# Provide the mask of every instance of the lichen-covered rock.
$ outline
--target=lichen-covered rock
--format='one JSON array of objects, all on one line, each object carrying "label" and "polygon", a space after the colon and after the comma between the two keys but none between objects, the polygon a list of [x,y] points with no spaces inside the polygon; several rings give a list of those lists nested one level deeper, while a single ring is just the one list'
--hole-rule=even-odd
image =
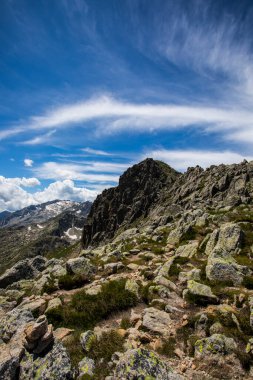
[{"label": "lichen-covered rock", "polygon": [[194,240],[195,241],[192,241],[187,244],[182,245],[178,247],[175,253],[176,256],[184,257],[186,258],[190,258],[194,256],[197,253],[199,242]]},{"label": "lichen-covered rock", "polygon": [[211,288],[208,286],[200,283],[193,280],[189,280],[187,284],[187,288],[183,292],[183,298],[189,301],[189,302],[198,303],[217,303],[218,299],[217,298],[212,292]]},{"label": "lichen-covered rock", "polygon": [[241,284],[243,280],[244,276],[252,274],[249,268],[245,266],[239,265],[233,257],[231,253],[221,249],[220,247],[215,247],[211,254],[209,255],[208,259],[208,263],[206,267],[206,275],[209,280],[213,282],[223,282],[232,283],[235,287]]},{"label": "lichen-covered rock", "polygon": [[109,263],[105,265],[104,266],[105,273],[108,275],[117,273],[120,270],[124,268],[124,266],[122,262],[117,262],[115,263]]},{"label": "lichen-covered rock", "polygon": [[180,271],[178,278],[181,283],[185,283],[189,280],[200,281],[200,278],[201,270],[197,268],[193,268],[193,269],[187,272],[182,271],[181,273]]},{"label": "lichen-covered rock", "polygon": [[250,338],[247,344],[245,352],[249,354],[249,353],[253,354],[253,338]]},{"label": "lichen-covered rock", "polygon": [[191,228],[191,224],[187,223],[182,223],[184,222],[180,221],[175,229],[172,230],[169,235],[167,241],[168,244],[178,244],[184,235],[188,233],[189,232]]},{"label": "lichen-covered rock", "polygon": [[19,363],[25,351],[21,341],[16,341],[16,339],[13,343],[9,344],[3,344],[5,343],[0,344],[0,379],[3,380],[15,380],[17,379],[19,367]]},{"label": "lichen-covered rock", "polygon": [[134,349],[128,351],[122,355],[116,366],[114,374],[116,380],[120,379],[131,380],[145,380],[149,379],[164,380],[183,380],[182,376],[175,373],[172,370],[168,365],[168,364],[161,360],[157,354],[151,351],[144,349]]},{"label": "lichen-covered rock", "polygon": [[143,314],[143,319],[142,326],[148,330],[152,332],[164,335],[169,334],[169,329],[171,325],[171,319],[169,315],[164,311],[159,310],[153,307],[148,308],[144,309]]},{"label": "lichen-covered rock", "polygon": [[95,331],[89,330],[81,334],[80,337],[80,342],[83,349],[87,354],[90,350],[94,341],[96,340],[96,336],[94,332]]},{"label": "lichen-covered rock", "polygon": [[243,233],[239,225],[234,223],[224,223],[220,228],[215,230],[211,235],[209,240],[206,246],[206,253],[208,256],[212,252],[214,248],[218,246],[219,248],[228,252],[232,252],[241,247],[243,237]]},{"label": "lichen-covered rock", "polygon": [[84,280],[90,280],[94,275],[96,271],[96,269],[94,265],[92,265],[89,259],[83,257],[79,257],[77,258],[71,259],[67,261],[66,266],[67,271],[69,274],[73,274],[82,276]]},{"label": "lichen-covered rock", "polygon": [[20,280],[25,279],[29,279],[33,278],[39,273],[36,268],[32,267],[28,259],[26,259],[20,261],[11,268],[6,271],[1,277],[0,275],[0,288],[5,288],[9,285]]},{"label": "lichen-covered rock", "polygon": [[19,363],[25,351],[23,344],[24,334],[24,330],[27,324],[34,319],[32,315],[29,311],[15,309],[6,314],[0,321],[0,379],[7,380],[16,380],[17,378]]},{"label": "lichen-covered rock", "polygon": [[35,356],[27,352],[25,354],[20,364],[20,373],[19,380],[49,380],[53,379],[62,380],[73,380],[73,373],[71,367],[71,363],[65,348],[60,342],[55,342],[52,349],[46,355],[42,356]]},{"label": "lichen-covered rock", "polygon": [[134,294],[135,294],[138,299],[139,295],[139,286],[135,280],[129,279],[127,281],[126,280],[125,289]]},{"label": "lichen-covered rock", "polygon": [[55,297],[57,298],[54,298],[50,300],[49,300],[46,311],[44,312],[46,313],[58,308],[62,306],[62,302],[60,298],[59,297]]},{"label": "lichen-covered rock", "polygon": [[27,299],[24,299],[20,305],[17,307],[24,310],[28,310],[37,315],[39,314],[43,314],[45,312],[46,306],[46,302],[43,298],[37,297],[39,298],[31,300]]},{"label": "lichen-covered rock", "polygon": [[250,296],[248,299],[249,304],[250,308],[250,325],[253,330],[253,296]]},{"label": "lichen-covered rock", "polygon": [[14,334],[20,334],[24,329],[27,324],[28,323],[34,320],[32,313],[28,310],[14,309],[13,310],[7,313],[6,314],[0,321],[0,339],[1,339],[5,342],[9,341]]},{"label": "lichen-covered rock", "polygon": [[169,275],[169,271],[171,267],[174,262],[175,257],[172,257],[167,261],[159,268],[158,272],[158,276],[168,277],[167,276]]},{"label": "lichen-covered rock", "polygon": [[77,379],[84,380],[84,379],[87,380],[92,379],[94,378],[95,364],[94,360],[91,359],[87,357],[84,357],[81,362],[80,361],[78,367],[79,371],[79,375]]},{"label": "lichen-covered rock", "polygon": [[211,354],[220,354],[224,355],[229,354],[235,351],[237,346],[233,338],[229,338],[224,335],[220,334],[213,334],[212,336],[198,340],[195,343],[195,357],[197,358],[201,358],[207,356]]},{"label": "lichen-covered rock", "polygon": [[250,269],[237,263],[234,257],[238,252],[242,243],[243,233],[239,225],[232,223],[226,223],[212,233],[206,247],[206,253],[208,256],[208,262],[206,268],[206,274],[208,279],[213,282],[223,282],[232,283],[236,286],[241,284],[245,275],[250,275],[251,273]]}]

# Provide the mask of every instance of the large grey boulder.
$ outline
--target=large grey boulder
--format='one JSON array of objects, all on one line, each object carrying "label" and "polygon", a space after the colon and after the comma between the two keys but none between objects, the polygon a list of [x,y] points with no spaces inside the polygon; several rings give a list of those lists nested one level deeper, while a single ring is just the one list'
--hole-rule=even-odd
[{"label": "large grey boulder", "polygon": [[28,310],[17,309],[13,309],[13,310],[7,313],[4,317],[0,319],[0,340],[1,338],[4,342],[8,342],[16,333],[18,335],[22,333],[24,329],[27,324],[28,323],[34,320],[32,313]]},{"label": "large grey boulder", "polygon": [[14,309],[6,314],[0,321],[0,379],[5,380],[16,380],[18,375],[19,368],[19,364],[25,351],[23,344],[24,334],[24,330],[27,324],[33,320],[32,314],[28,311]]},{"label": "large grey boulder", "polygon": [[212,336],[198,340],[195,343],[195,357],[198,358],[202,358],[211,354],[217,354],[224,355],[229,354],[235,351],[237,347],[237,346],[233,338],[229,338],[224,335],[220,334],[213,334]]},{"label": "large grey boulder", "polygon": [[142,326],[146,329],[154,333],[160,334],[163,335],[169,334],[169,330],[171,326],[171,320],[169,315],[165,312],[157,309],[153,307],[150,307],[143,310],[143,319]]},{"label": "large grey boulder", "polygon": [[41,271],[45,269],[46,262],[47,260],[40,256],[38,256],[34,258],[29,260],[29,259],[22,260],[18,262],[11,268],[6,271],[5,272],[1,277],[0,275],[0,288],[5,288],[10,285],[21,280],[28,279],[32,279],[38,276]]},{"label": "large grey boulder", "polygon": [[90,260],[86,258],[82,257],[78,257],[78,258],[71,259],[67,261],[66,265],[67,273],[72,274],[78,275],[82,276],[84,280],[90,280],[93,276],[95,274],[96,270],[95,266],[91,264]]},{"label": "large grey boulder", "polygon": [[160,359],[158,355],[152,351],[141,348],[137,349],[129,350],[122,355],[117,364],[115,369],[114,376],[115,380],[123,379],[128,380],[136,380],[134,379],[143,380],[147,379],[166,380],[182,380],[183,377],[173,372],[169,365]]},{"label": "large grey boulder", "polygon": [[239,225],[232,223],[227,223],[215,230],[211,235],[206,247],[206,253],[208,256],[208,260],[206,268],[206,274],[208,279],[213,282],[223,282],[232,283],[236,286],[241,284],[245,275],[250,275],[251,271],[248,267],[237,264],[235,257],[238,253],[242,244],[243,233]]},{"label": "large grey boulder", "polygon": [[213,303],[217,303],[218,301],[217,297],[213,294],[211,289],[209,286],[205,285],[193,280],[189,280],[187,283],[187,289],[184,289],[183,294],[183,298],[191,302],[198,304]]},{"label": "large grey boulder", "polygon": [[197,240],[192,240],[194,241],[191,241],[187,244],[182,245],[178,247],[175,253],[176,256],[178,256],[186,258],[190,258],[194,256],[197,252],[199,243]]},{"label": "large grey boulder", "polygon": [[212,253],[213,249],[217,246],[221,249],[228,252],[233,252],[237,249],[241,247],[243,237],[243,233],[239,225],[234,223],[225,223],[218,229],[214,230],[210,237],[210,238],[206,246],[206,254],[208,255]]},{"label": "large grey boulder", "polygon": [[26,351],[24,356],[20,364],[20,371],[19,380],[35,380],[33,379],[46,380],[54,379],[61,380],[72,380],[73,378],[71,367],[71,363],[68,355],[65,348],[61,343],[57,341],[54,344],[52,349],[46,355],[42,356],[35,356],[31,354]]}]

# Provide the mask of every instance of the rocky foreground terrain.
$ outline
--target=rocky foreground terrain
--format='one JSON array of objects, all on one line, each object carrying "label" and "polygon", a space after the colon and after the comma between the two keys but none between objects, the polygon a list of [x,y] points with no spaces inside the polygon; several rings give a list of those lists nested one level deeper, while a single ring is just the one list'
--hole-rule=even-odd
[{"label": "rocky foreground terrain", "polygon": [[163,163],[148,159],[126,171],[120,179],[118,187],[104,191],[95,201],[83,228],[82,243],[73,247],[63,256],[51,257],[38,255],[31,258],[24,258],[4,272],[0,278],[0,379],[39,379],[43,380],[56,379],[62,380],[81,379],[131,380],[236,379],[253,379],[253,162],[230,165],[213,166],[205,170],[198,167],[189,169],[182,175]]}]

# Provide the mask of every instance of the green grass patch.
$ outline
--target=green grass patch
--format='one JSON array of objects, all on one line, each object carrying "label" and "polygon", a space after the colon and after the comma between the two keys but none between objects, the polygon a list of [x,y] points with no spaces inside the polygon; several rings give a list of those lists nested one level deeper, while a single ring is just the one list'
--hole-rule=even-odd
[{"label": "green grass patch", "polygon": [[62,247],[53,251],[48,252],[45,256],[48,259],[53,259],[51,258],[60,259],[67,259],[72,255],[74,251],[79,249],[80,244],[78,241],[76,244],[70,245],[66,247]]},{"label": "green grass patch", "polygon": [[125,289],[126,279],[121,279],[119,280],[111,281],[102,285],[101,292],[96,295],[92,295],[86,294],[85,290],[82,290],[73,295],[71,301],[60,308],[53,310],[47,314],[48,319],[54,326],[61,327],[80,328],[84,330],[92,328],[100,321],[108,317],[111,313],[127,309],[137,304],[137,296]]}]

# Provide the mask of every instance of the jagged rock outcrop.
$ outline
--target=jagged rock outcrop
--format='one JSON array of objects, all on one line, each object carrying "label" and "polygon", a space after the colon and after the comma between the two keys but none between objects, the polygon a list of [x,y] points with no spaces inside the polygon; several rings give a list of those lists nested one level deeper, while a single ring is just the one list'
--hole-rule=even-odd
[{"label": "jagged rock outcrop", "polygon": [[147,216],[150,209],[158,199],[161,191],[165,186],[170,187],[180,174],[164,163],[150,159],[146,160],[130,168],[120,177],[118,186],[104,191],[97,198],[93,204],[83,231],[83,242],[84,246],[95,245],[102,241],[111,239],[117,230],[121,227],[129,225],[139,218]]},{"label": "jagged rock outcrop", "polygon": [[[119,229],[126,228],[139,218],[144,218],[149,215],[149,219],[162,219],[166,216],[167,220],[172,216],[176,215],[184,210],[196,209],[217,208],[232,207],[251,203],[253,198],[253,162],[244,161],[240,164],[211,166],[205,170],[200,167],[190,168],[183,174],[178,173],[167,165],[151,159],[147,159],[129,169],[120,177],[119,186],[104,191],[95,201],[92,207],[83,231],[83,245],[86,247],[90,245],[97,245],[102,242],[113,238]],[[173,230],[169,238],[172,244],[178,242],[181,236],[189,230],[190,224],[181,223],[176,230]],[[205,225],[209,214],[200,215],[196,224]]]}]

